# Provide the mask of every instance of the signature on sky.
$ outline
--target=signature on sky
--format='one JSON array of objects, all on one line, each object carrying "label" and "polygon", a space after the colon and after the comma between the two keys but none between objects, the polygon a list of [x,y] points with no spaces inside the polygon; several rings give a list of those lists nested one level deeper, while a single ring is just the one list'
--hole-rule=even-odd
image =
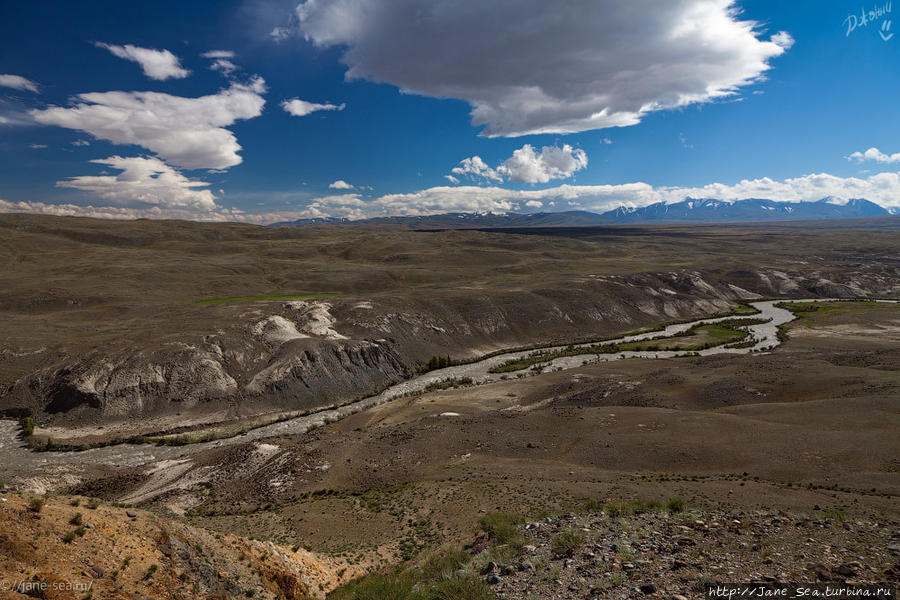
[{"label": "signature on sky", "polygon": [[880,25],[877,31],[882,40],[886,42],[891,39],[894,35],[891,29],[892,23],[889,17],[892,11],[891,0],[869,10],[861,9],[858,14],[851,14],[846,17],[843,22],[846,32],[848,38],[853,32],[859,28],[866,27],[870,24],[876,25],[880,20]]}]

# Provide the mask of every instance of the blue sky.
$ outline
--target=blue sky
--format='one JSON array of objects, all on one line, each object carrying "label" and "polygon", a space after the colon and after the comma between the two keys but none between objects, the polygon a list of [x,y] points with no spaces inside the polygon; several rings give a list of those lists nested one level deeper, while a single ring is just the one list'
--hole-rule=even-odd
[{"label": "blue sky", "polygon": [[[167,217],[268,222],[290,218],[477,211],[598,210],[694,197],[764,197],[786,201],[863,196],[889,207],[900,207],[899,43],[888,2],[675,0],[671,2],[586,0],[562,5],[531,0],[499,0],[493,3],[350,0],[318,1],[247,0],[242,2],[64,2],[4,3],[0,10],[0,210],[115,217]],[[282,103],[298,99],[292,115]]]}]

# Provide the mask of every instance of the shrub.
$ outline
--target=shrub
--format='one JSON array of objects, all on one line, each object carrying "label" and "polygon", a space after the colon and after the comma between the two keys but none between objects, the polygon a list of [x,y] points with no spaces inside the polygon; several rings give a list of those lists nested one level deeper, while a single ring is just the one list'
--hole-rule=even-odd
[{"label": "shrub", "polygon": [[83,521],[81,512],[77,512],[70,518],[69,523],[73,525],[80,526],[81,526]]},{"label": "shrub", "polygon": [[497,595],[480,579],[470,575],[462,577],[443,580],[425,590],[413,595],[414,600],[494,600]]},{"label": "shrub", "polygon": [[82,526],[81,526],[74,530],[75,535],[79,537],[83,537],[84,536],[86,532],[86,528]]},{"label": "shrub", "polygon": [[20,425],[22,429],[22,434],[25,439],[33,435],[35,422],[32,417],[25,417],[20,420]]},{"label": "shrub", "polygon": [[556,535],[551,538],[551,551],[553,555],[558,557],[569,556],[573,556],[584,544],[584,537],[582,533],[574,530],[566,530]]},{"label": "shrub", "polygon": [[62,539],[63,543],[70,543],[75,539],[76,535],[74,531],[70,531],[64,535]]},{"label": "shrub", "polygon": [[456,571],[464,567],[469,561],[471,557],[465,550],[458,546],[445,546],[427,557],[420,567],[421,571],[421,579],[431,581],[437,581],[451,577]]},{"label": "shrub", "polygon": [[843,522],[847,518],[845,513],[839,509],[832,508],[823,510],[823,516],[827,519],[829,519]]},{"label": "shrub", "polygon": [[669,512],[674,513],[680,513],[685,509],[686,503],[683,498],[677,497],[672,497],[667,503],[666,507]]},{"label": "shrub", "polygon": [[28,508],[31,512],[38,513],[43,509],[45,502],[43,498],[35,497],[30,499],[28,504]]},{"label": "shrub", "polygon": [[80,504],[80,499],[78,498],[74,498],[70,501],[70,505],[74,507],[78,507]]},{"label": "shrub", "polygon": [[518,519],[511,515],[503,513],[488,513],[479,519],[479,527],[486,532],[491,540],[499,544],[509,543],[519,537],[519,533],[517,527]]},{"label": "shrub", "polygon": [[406,574],[400,573],[393,573],[387,574],[375,573],[353,581],[329,595],[329,600],[407,600],[411,597],[414,580]]},{"label": "shrub", "polygon": [[144,580],[151,578],[156,572],[158,569],[158,565],[154,564],[151,564],[147,569],[143,577]]},{"label": "shrub", "polygon": [[99,501],[93,498],[87,501],[86,507],[90,509],[96,509],[99,505]]}]

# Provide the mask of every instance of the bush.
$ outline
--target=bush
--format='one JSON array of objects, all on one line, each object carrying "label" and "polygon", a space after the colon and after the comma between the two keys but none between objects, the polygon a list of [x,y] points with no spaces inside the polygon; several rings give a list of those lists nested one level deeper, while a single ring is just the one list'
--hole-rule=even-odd
[{"label": "bush", "polygon": [[158,569],[158,565],[154,564],[151,564],[147,569],[143,577],[144,581],[150,578],[155,574]]},{"label": "bush", "polygon": [[839,521],[843,522],[847,519],[846,514],[839,509],[831,508],[823,510],[823,516],[827,519]]},{"label": "bush", "polygon": [[43,509],[45,503],[43,498],[35,497],[31,498],[28,504],[28,508],[31,512],[38,513]]},{"label": "bush", "polygon": [[76,513],[70,518],[69,523],[73,525],[80,526],[81,526],[83,521],[82,516],[83,515],[80,512]]},{"label": "bush", "polygon": [[74,531],[70,531],[63,536],[62,541],[67,544],[72,542],[75,539],[76,535]]},{"label": "bush", "polygon": [[20,425],[22,429],[22,435],[25,439],[33,435],[35,422],[32,417],[25,417],[20,420]]},{"label": "bush", "polygon": [[686,503],[683,498],[677,497],[672,497],[667,503],[666,507],[670,513],[680,513],[685,509]]},{"label": "bush", "polygon": [[551,538],[551,551],[554,556],[559,557],[569,557],[574,555],[577,551],[583,547],[585,542],[583,534],[574,530],[566,530],[556,535]]},{"label": "bush", "polygon": [[449,578],[458,570],[464,567],[469,561],[471,557],[468,552],[458,546],[445,546],[427,557],[420,567],[422,580],[437,581]]},{"label": "bush", "polygon": [[90,509],[96,509],[99,505],[99,501],[93,498],[87,501],[86,507]]},{"label": "bush", "polygon": [[416,600],[493,600],[497,597],[492,590],[480,579],[470,575],[462,577],[443,580],[427,589],[412,596]]},{"label": "bush", "polygon": [[511,515],[503,513],[488,513],[479,519],[479,527],[487,533],[490,539],[496,543],[501,544],[509,543],[519,537],[519,533],[517,527],[518,519]]},{"label": "bush", "polygon": [[404,573],[395,573],[385,574],[375,573],[353,581],[329,595],[329,600],[407,600],[411,597],[414,580]]}]

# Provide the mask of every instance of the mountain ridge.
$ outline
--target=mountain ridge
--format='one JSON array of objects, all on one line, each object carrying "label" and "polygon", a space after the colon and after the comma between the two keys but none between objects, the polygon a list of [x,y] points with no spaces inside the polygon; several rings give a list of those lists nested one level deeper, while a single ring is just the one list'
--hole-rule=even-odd
[{"label": "mountain ridge", "polygon": [[273,227],[322,225],[326,224],[391,225],[426,228],[460,229],[486,227],[559,227],[629,224],[683,224],[761,222],[822,220],[867,217],[887,217],[897,213],[863,198],[855,198],[844,201],[830,196],[819,200],[794,203],[755,198],[727,201],[711,198],[690,198],[674,203],[659,202],[642,207],[620,207],[601,213],[581,210],[527,213],[475,213],[453,212],[423,216],[397,216],[352,220],[345,218],[319,218],[273,223]]}]

